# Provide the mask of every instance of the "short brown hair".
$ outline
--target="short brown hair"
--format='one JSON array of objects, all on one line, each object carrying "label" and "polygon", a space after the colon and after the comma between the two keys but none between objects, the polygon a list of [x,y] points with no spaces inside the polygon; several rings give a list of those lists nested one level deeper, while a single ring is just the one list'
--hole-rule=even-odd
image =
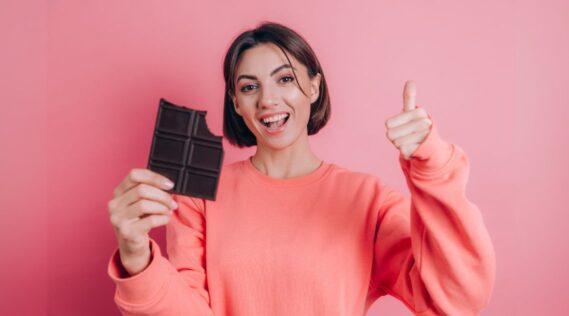
[{"label": "short brown hair", "polygon": [[[292,67],[287,51],[291,54],[307,68],[308,75],[311,79],[319,73],[321,74],[320,86],[318,99],[311,104],[310,117],[307,127],[308,135],[316,134],[321,128],[325,126],[331,114],[330,99],[324,74],[321,66],[313,50],[302,36],[286,26],[272,22],[263,22],[258,27],[246,31],[237,36],[229,48],[224,59],[224,77],[226,85],[224,103],[224,118],[223,133],[230,143],[239,147],[248,147],[258,145],[255,136],[248,128],[242,118],[235,111],[232,98],[235,91],[235,75],[236,67],[243,52],[262,43],[273,43],[281,49]],[[293,69],[294,77],[298,84],[298,80]],[[306,96],[299,83],[298,86]]]}]

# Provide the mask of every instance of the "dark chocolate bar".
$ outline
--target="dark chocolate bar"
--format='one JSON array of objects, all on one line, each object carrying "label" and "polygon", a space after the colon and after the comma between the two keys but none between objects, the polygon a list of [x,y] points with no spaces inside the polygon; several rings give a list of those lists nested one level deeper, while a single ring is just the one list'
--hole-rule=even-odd
[{"label": "dark chocolate bar", "polygon": [[202,111],[182,106],[176,105],[161,98],[160,101],[147,168],[168,178],[174,182],[175,186],[169,192],[211,200],[215,200],[224,154],[221,136],[215,136],[208,129],[205,118],[207,111]]}]

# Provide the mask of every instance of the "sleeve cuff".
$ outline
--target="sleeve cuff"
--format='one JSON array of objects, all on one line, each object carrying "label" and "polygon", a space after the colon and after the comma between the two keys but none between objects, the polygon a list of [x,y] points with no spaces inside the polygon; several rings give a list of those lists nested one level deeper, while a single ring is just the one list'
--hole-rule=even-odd
[{"label": "sleeve cuff", "polygon": [[414,170],[422,174],[428,174],[438,171],[447,165],[454,155],[455,145],[449,143],[442,139],[439,134],[437,128],[437,124],[430,114],[429,117],[432,122],[429,133],[423,141],[412,155],[410,160],[405,160],[402,154],[400,154],[399,159],[402,164],[409,166]]},{"label": "sleeve cuff", "polygon": [[120,255],[117,247],[114,252],[109,261],[107,271],[108,275],[116,285],[116,290],[115,297],[120,300],[130,304],[143,304],[152,301],[161,290],[166,283],[170,275],[167,259],[162,256],[159,245],[150,237],[151,257],[151,261],[147,267],[141,272],[133,276],[129,276],[125,277],[123,273],[124,269],[120,260]]}]

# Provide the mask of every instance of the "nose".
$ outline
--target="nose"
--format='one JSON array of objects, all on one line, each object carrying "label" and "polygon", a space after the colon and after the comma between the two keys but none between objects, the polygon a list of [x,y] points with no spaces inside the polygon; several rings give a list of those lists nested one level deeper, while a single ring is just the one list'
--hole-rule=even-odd
[{"label": "nose", "polygon": [[276,89],[272,87],[265,86],[261,88],[261,95],[259,99],[258,107],[262,109],[270,108],[276,106],[278,103],[278,94],[276,93]]}]

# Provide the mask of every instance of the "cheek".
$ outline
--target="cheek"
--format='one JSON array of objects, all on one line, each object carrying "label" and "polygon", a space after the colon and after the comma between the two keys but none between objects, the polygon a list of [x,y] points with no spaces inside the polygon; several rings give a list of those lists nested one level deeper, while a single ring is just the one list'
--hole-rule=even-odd
[{"label": "cheek", "polygon": [[243,116],[247,116],[250,112],[254,112],[255,108],[256,100],[254,96],[238,96],[237,99],[238,108],[239,108],[241,113]]},{"label": "cheek", "polygon": [[302,99],[307,98],[302,93],[298,87],[290,85],[290,86],[283,90],[283,96],[291,100],[295,100],[295,102],[300,102]]},{"label": "cheek", "polygon": [[308,120],[310,112],[310,99],[303,94],[297,87],[289,93],[285,99],[286,104],[293,108],[294,112],[295,112],[297,117]]}]

